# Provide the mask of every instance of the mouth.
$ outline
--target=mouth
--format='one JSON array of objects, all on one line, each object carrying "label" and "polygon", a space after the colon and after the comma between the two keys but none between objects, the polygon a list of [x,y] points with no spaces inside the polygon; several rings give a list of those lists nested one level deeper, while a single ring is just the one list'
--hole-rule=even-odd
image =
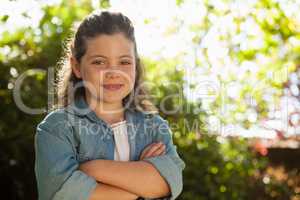
[{"label": "mouth", "polygon": [[121,89],[123,86],[123,84],[104,84],[103,87],[104,89],[114,91]]}]

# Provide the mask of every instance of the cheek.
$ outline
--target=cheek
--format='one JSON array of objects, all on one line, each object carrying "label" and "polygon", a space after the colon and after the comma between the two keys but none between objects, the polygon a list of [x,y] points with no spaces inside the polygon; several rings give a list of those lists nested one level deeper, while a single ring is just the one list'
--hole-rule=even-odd
[{"label": "cheek", "polygon": [[102,72],[98,70],[86,70],[84,76],[85,77],[82,77],[85,83],[85,87],[89,88],[90,92],[95,93],[95,94],[99,91],[101,83],[102,85],[103,83],[103,76],[104,76],[103,72]]},{"label": "cheek", "polygon": [[86,69],[84,73],[84,78],[89,81],[94,83],[96,82],[100,82],[100,80],[103,80],[104,73],[96,68],[91,68],[93,67]]},{"label": "cheek", "polygon": [[126,79],[126,83],[128,84],[128,87],[133,88],[135,82],[135,78],[136,72],[134,69],[130,69],[132,70],[128,70],[126,73],[127,77]]}]

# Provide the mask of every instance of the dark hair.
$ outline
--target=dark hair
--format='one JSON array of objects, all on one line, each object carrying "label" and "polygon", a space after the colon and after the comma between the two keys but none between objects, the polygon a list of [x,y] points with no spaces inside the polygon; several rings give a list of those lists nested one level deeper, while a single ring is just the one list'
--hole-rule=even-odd
[{"label": "dark hair", "polygon": [[134,47],[136,63],[136,71],[135,84],[133,89],[123,100],[123,105],[130,108],[148,112],[157,112],[156,107],[151,102],[146,88],[143,86],[144,72],[142,64],[138,55],[134,32],[134,27],[130,19],[121,13],[115,12],[101,11],[103,12],[94,12],[87,16],[80,24],[75,33],[74,37],[69,38],[62,58],[59,63],[58,78],[56,87],[58,98],[57,107],[65,107],[74,101],[73,97],[77,98],[85,95],[85,91],[83,87],[76,89],[75,88],[78,83],[82,81],[82,79],[78,79],[72,71],[69,59],[72,55],[79,63],[86,52],[87,48],[86,41],[102,34],[113,35],[111,34],[121,33],[128,39],[134,43]]}]

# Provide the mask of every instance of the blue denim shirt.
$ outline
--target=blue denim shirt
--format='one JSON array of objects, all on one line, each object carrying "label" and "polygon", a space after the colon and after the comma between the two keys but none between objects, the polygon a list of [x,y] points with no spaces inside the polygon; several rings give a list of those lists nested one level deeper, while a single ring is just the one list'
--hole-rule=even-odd
[{"label": "blue denim shirt", "polygon": [[[99,159],[114,160],[114,151],[115,145],[111,127],[96,115],[88,106],[84,98],[80,98],[67,107],[58,109],[52,111],[37,125],[35,139],[35,172],[38,189],[39,200],[87,200],[92,191],[97,186],[97,181],[78,169],[80,163],[90,160]],[[181,159],[176,151],[177,146],[173,144],[171,132],[167,121],[157,114],[151,114],[129,109],[125,109],[125,118],[127,121],[127,127],[130,150],[130,161],[138,161],[141,153],[146,146],[154,142],[161,141],[166,145],[166,154],[142,160],[152,163],[169,185],[171,190],[171,195],[158,199],[163,199],[174,200],[183,190],[182,172],[185,167],[185,162]]]}]

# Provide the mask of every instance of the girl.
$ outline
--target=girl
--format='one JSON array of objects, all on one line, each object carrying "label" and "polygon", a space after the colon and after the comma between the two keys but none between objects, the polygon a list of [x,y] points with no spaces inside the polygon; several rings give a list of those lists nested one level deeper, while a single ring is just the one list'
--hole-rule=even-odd
[{"label": "girl", "polygon": [[59,79],[57,87],[59,103],[60,107],[50,112],[37,126],[35,138],[35,150],[36,154],[35,167],[39,198],[41,200],[91,200],[146,199],[174,199],[182,192],[182,172],[185,167],[185,163],[176,152],[176,147],[173,143],[170,129],[167,121],[160,116],[154,106],[147,100],[145,91],[142,86],[142,68],[138,54],[134,33],[134,27],[128,18],[120,13],[105,12],[92,13],[82,21],[75,34],[74,38],[71,42],[69,54],[67,54],[68,62],[62,62],[62,67],[59,71]]}]

